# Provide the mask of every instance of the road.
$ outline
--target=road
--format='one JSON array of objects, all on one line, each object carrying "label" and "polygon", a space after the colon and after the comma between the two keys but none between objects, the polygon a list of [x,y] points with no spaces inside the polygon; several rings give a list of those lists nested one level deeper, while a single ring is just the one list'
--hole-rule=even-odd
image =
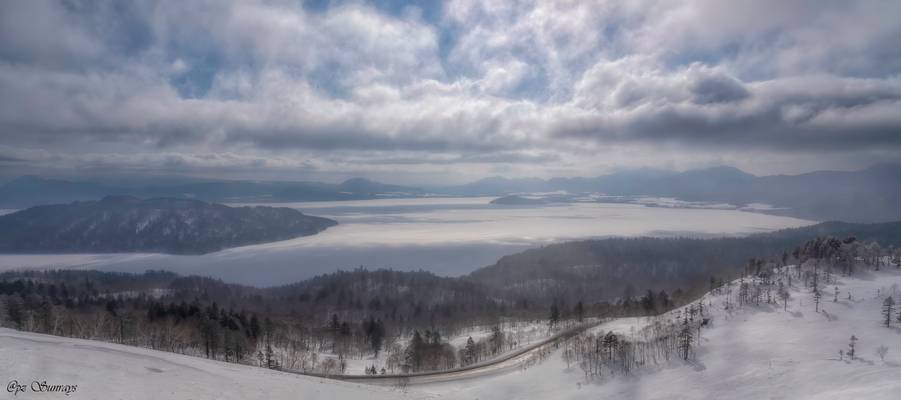
[{"label": "road", "polygon": [[515,370],[535,357],[545,348],[555,346],[561,341],[606,322],[606,319],[579,325],[565,329],[547,338],[491,359],[463,367],[442,371],[425,372],[406,374],[378,375],[328,375],[290,370],[281,370],[286,372],[316,377],[334,379],[350,382],[383,385],[393,385],[404,384],[411,385],[453,381],[500,374]]}]

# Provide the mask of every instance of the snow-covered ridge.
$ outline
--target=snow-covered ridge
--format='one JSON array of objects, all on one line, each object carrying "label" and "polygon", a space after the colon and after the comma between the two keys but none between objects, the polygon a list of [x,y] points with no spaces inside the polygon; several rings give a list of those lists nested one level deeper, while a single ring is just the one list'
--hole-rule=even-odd
[{"label": "snow-covered ridge", "polygon": [[[696,302],[657,317],[622,318],[599,326],[590,332],[601,336],[610,331],[628,340],[643,341],[650,326],[682,321],[686,311],[702,302],[710,325],[701,330],[700,345],[692,348],[693,355],[688,362],[677,358],[660,364],[638,369],[627,375],[619,374],[600,376],[587,375],[578,363],[567,364],[563,355],[565,345],[546,361],[533,368],[497,377],[416,387],[425,393],[460,398],[535,398],[580,399],[615,398],[638,399],[896,399],[901,390],[901,325],[896,308],[891,326],[885,326],[883,310],[885,298],[901,296],[901,271],[891,267],[876,271],[857,271],[851,277],[835,274],[829,283],[822,282],[820,303],[816,305],[812,290],[797,278],[797,268],[793,266],[775,272],[775,276],[794,276],[791,287],[785,286],[787,297],[778,296],[778,282],[771,287],[771,302],[767,302],[764,286],[758,304],[752,277],[736,280],[706,295]],[[853,361],[848,355],[852,334],[856,339]],[[741,298],[743,283],[747,284],[748,298]],[[887,348],[887,352],[880,355],[880,348]]]}]

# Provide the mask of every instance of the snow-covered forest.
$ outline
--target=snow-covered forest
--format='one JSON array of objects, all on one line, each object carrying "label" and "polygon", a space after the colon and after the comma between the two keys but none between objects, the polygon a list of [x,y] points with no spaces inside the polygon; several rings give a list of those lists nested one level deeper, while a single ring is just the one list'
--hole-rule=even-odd
[{"label": "snow-covered forest", "polygon": [[[558,305],[552,305],[544,318],[527,321],[508,319],[442,334],[438,331],[413,329],[410,335],[384,336],[376,352],[371,333],[379,323],[364,322],[361,334],[341,334],[346,324],[338,318],[323,324],[322,332],[303,341],[304,333],[274,328],[270,317],[250,317],[249,327],[261,330],[243,342],[251,348],[244,359],[232,359],[234,351],[207,355],[207,342],[181,349],[195,358],[140,349],[134,346],[153,348],[151,338],[166,331],[149,330],[149,322],[130,336],[114,325],[118,308],[93,310],[92,338],[124,343],[130,347],[0,330],[0,350],[6,360],[35,360],[22,353],[22,343],[30,343],[54,354],[59,366],[46,370],[53,376],[71,374],[89,382],[101,379],[112,361],[73,372],[64,367],[79,364],[87,354],[126,360],[152,360],[146,371],[132,371],[117,378],[128,384],[145,384],[160,374],[185,372],[185,364],[204,372],[210,382],[231,374],[222,362],[239,363],[244,379],[234,379],[235,393],[260,398],[246,387],[291,382],[303,393],[359,395],[360,386],[327,380],[311,380],[277,371],[294,370],[334,374],[398,373],[451,368],[483,361],[568,327],[578,326],[579,316],[591,327],[549,345],[502,374],[477,374],[475,380],[382,386],[375,395],[417,397],[436,395],[511,398],[539,395],[560,398],[595,398],[605,394],[620,397],[660,398],[726,396],[743,399],[783,393],[789,397],[850,395],[888,398],[901,387],[901,359],[897,347],[901,315],[894,301],[901,296],[901,261],[892,250],[846,238],[821,237],[809,241],[778,258],[750,260],[735,280],[705,282],[709,292],[686,303],[657,309],[653,290],[632,300],[649,311],[635,316],[578,315],[579,305],[565,317]],[[39,331],[45,322],[9,288],[30,285],[17,280],[3,284],[3,325]],[[189,334],[188,321],[172,321],[170,334]],[[78,318],[64,316],[49,320],[56,328],[77,322]],[[209,389],[173,390],[173,397],[189,397]],[[14,372],[37,366],[7,361],[4,367]],[[143,298],[139,291],[118,294],[116,298]],[[34,292],[52,290],[44,283],[32,283]],[[159,300],[172,293],[153,291]],[[106,337],[102,334],[123,334],[126,338]],[[178,380],[173,387],[185,386],[185,380]]]},{"label": "snow-covered forest", "polygon": [[[141,275],[81,271],[7,272],[0,282],[0,324],[26,331],[112,342],[260,367],[326,375],[391,375],[455,369],[485,362],[548,338],[562,330],[595,321],[642,316],[653,319],[653,323],[630,335],[586,331],[565,341],[563,354],[568,363],[581,367],[587,376],[618,375],[676,360],[693,360],[706,328],[717,322],[711,315],[716,308],[728,311],[750,307],[789,307],[790,300],[813,304],[817,313],[828,315],[826,303],[853,300],[853,293],[839,289],[837,279],[884,270],[897,270],[901,257],[896,249],[852,238],[818,237],[770,258],[750,258],[734,281],[714,277],[672,294],[651,288],[640,295],[626,295],[607,301],[569,303],[540,291],[533,297],[491,297],[492,287],[464,280],[437,277],[423,272],[409,273],[359,270],[316,278],[307,282],[267,290],[228,284],[209,279],[149,271]],[[885,324],[890,326],[897,318],[893,298],[885,297]],[[674,242],[654,240],[645,245],[661,244],[669,250]],[[694,299],[689,293],[710,292]]]}]

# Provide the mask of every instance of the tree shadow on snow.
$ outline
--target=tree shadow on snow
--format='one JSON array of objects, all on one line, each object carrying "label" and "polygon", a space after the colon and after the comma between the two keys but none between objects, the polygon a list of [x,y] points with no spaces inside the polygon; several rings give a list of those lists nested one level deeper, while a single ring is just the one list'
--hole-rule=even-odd
[{"label": "tree shadow on snow", "polygon": [[821,310],[820,312],[827,320],[828,321],[835,321],[839,319],[836,315],[832,314],[830,314],[825,310]]},{"label": "tree shadow on snow", "polygon": [[[777,309],[777,307],[772,304],[762,303],[759,305],[753,305],[751,309],[752,309],[758,312],[771,313],[775,312]],[[783,308],[779,307],[778,308],[780,310]]]},{"label": "tree shadow on snow", "polygon": [[804,314],[802,312],[798,311],[792,311],[788,313],[793,316],[795,318],[803,318],[804,316]]},{"label": "tree shadow on snow", "polygon": [[698,359],[691,359],[693,360],[686,361],[686,364],[690,366],[694,371],[699,372],[703,371],[707,369],[705,365]]}]

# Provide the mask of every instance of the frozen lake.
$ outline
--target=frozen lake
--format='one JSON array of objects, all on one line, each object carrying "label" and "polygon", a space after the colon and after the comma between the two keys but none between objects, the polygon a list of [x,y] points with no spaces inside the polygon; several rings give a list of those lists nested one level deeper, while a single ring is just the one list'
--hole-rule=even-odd
[{"label": "frozen lake", "polygon": [[296,208],[308,214],[333,218],[341,224],[314,236],[266,244],[241,247],[200,256],[177,256],[154,254],[52,255],[0,255],[0,269],[21,268],[75,267],[138,272],[148,269],[166,269],[185,274],[202,274],[221,278],[227,281],[266,286],[289,283],[323,273],[363,266],[370,268],[386,267],[403,270],[424,269],[443,275],[460,275],[493,263],[501,256],[528,248],[565,240],[614,236],[717,236],[740,235],[808,225],[814,221],[733,210],[651,207],[629,204],[591,203],[571,203],[536,206],[501,206],[489,204],[493,197],[439,198],[393,199],[334,202],[280,203],[270,205]]}]

